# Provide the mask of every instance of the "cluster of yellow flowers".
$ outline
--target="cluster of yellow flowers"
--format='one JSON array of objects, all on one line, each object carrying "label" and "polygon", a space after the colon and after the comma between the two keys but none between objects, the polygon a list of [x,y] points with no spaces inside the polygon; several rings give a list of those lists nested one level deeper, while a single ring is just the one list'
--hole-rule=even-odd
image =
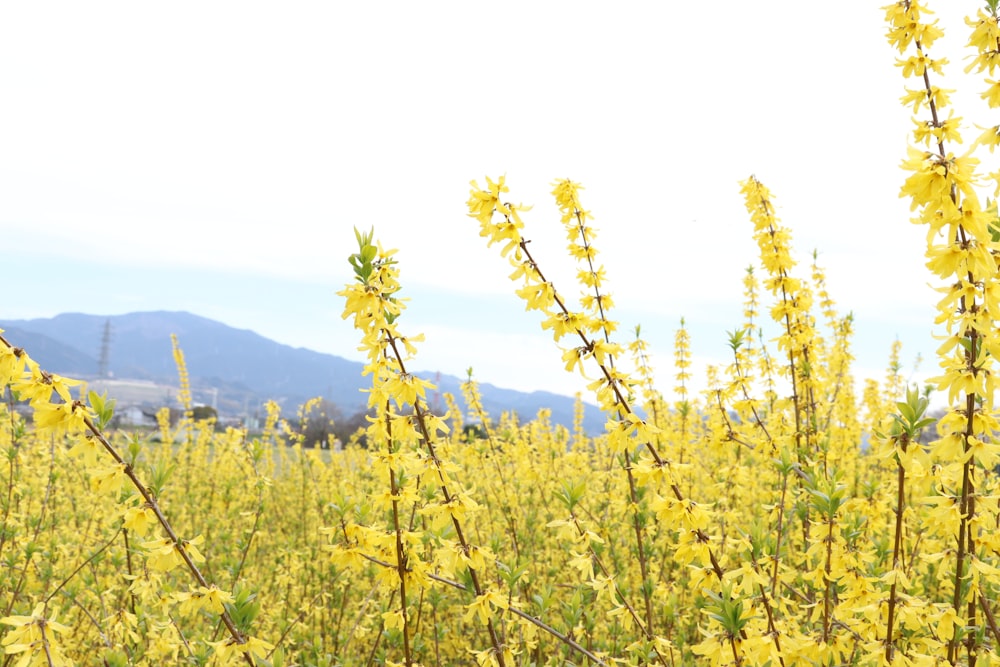
[{"label": "cluster of yellow flowers", "polygon": [[[1000,501],[995,390],[1000,229],[996,204],[980,202],[975,147],[1000,145],[1000,125],[988,128],[965,154],[947,91],[933,84],[948,62],[929,53],[943,33],[920,2],[903,0],[884,9],[903,77],[918,82],[901,100],[917,114],[902,192],[927,234],[927,266],[940,283],[941,375],[933,380],[950,406],[929,439],[928,391],[906,386],[897,342],[891,346],[885,380],[869,379],[859,399],[852,374],[852,318],[839,314],[815,255],[807,276],[798,275],[789,231],[777,219],[773,193],[754,176],[740,184],[760,256],[743,278],[744,322],[728,335],[731,361],[708,369],[706,391],[691,391],[692,341],[683,319],[674,339],[674,401],[660,395],[640,328],[623,345],[596,244],[597,234],[577,183],[560,179],[552,185],[580,290],[578,308],[547,278],[524,236],[526,207],[509,203],[505,178],[472,184],[467,206],[483,237],[509,260],[516,291],[559,347],[567,371],[582,374],[607,421],[605,434],[583,432],[584,403],[578,396],[573,429],[553,425],[548,410],[523,423],[513,414],[488,416],[471,373],[462,388],[466,414],[449,394],[443,415],[428,406],[432,384],[409,371],[420,336],[405,336],[399,326],[405,310],[397,259],[368,233],[356,232],[352,282],[339,292],[365,355],[370,420],[340,450],[308,450],[273,402],[259,435],[192,419],[187,369],[176,337],[174,351],[186,415],[175,428],[163,412],[156,433],[107,432],[114,402],[48,372],[0,335],[0,583],[0,645],[12,665],[308,665],[646,665],[976,665],[1000,663]],[[999,2],[992,0],[969,23],[975,55],[968,69],[993,75],[1000,62]],[[988,78],[983,100],[1000,107],[1000,83]]]},{"label": "cluster of yellow flowers", "polygon": [[[42,576],[35,570],[47,560],[46,570],[62,558],[49,549],[73,552],[76,540],[53,541],[48,550],[37,543],[48,514],[56,504],[57,470],[66,466],[84,481],[94,497],[80,512],[91,513],[89,523],[99,516],[113,515],[116,529],[107,543],[72,573],[70,579],[121,537],[129,556],[128,577],[120,580],[133,597],[163,605],[158,574],[185,567],[197,586],[194,591],[172,596],[187,611],[204,608],[212,610],[229,633],[228,645],[252,664],[252,655],[264,656],[270,645],[237,628],[224,603],[233,601],[230,594],[209,583],[197,565],[206,561],[196,546],[204,541],[202,534],[192,539],[179,538],[157,501],[158,480],[148,485],[141,480],[136,469],[136,448],[131,448],[127,459],[107,438],[102,430],[110,420],[113,403],[91,392],[85,404],[82,389],[79,399],[72,396],[71,387],[82,384],[44,371],[23,349],[14,347],[0,335],[0,395],[26,400],[33,413],[34,433],[29,432],[21,417],[8,405],[4,411],[9,426],[3,434],[9,465],[7,500],[3,508],[4,529],[0,544],[9,572],[4,572],[5,610],[9,615],[18,603],[34,600],[32,616],[7,615],[0,622],[16,627],[3,639],[6,654],[23,653],[17,665],[73,665],[73,661],[50,630],[65,634],[70,629],[54,620],[57,613],[48,611],[53,597],[68,584],[68,579],[53,589],[52,571]],[[50,463],[35,470],[27,464],[40,438],[51,438]],[[27,490],[18,483],[25,474],[22,484],[46,490],[40,504],[20,501]],[[129,535],[146,535],[157,525],[164,536],[129,546]],[[145,555],[144,575],[134,574],[131,565],[132,551]],[[65,489],[67,502],[78,503],[78,493]],[[48,480],[40,480],[28,473],[47,470]],[[56,449],[56,436],[72,445]],[[215,652],[221,665],[226,651]],[[163,657],[154,646],[149,655]],[[73,524],[79,529],[79,516]]]}]

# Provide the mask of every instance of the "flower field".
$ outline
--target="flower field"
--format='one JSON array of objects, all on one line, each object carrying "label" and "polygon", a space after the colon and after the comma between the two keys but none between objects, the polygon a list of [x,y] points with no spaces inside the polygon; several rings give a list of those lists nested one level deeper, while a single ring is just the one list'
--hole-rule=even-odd
[{"label": "flower field", "polygon": [[[673,370],[655,376],[641,330],[620,331],[581,186],[566,179],[552,184],[579,284],[555,286],[523,231],[526,206],[511,203],[505,178],[472,183],[467,208],[482,237],[509,261],[516,293],[552,337],[569,373],[582,373],[608,424],[602,435],[583,432],[581,400],[574,429],[552,424],[545,410],[527,422],[484,414],[471,370],[461,396],[446,395],[446,414],[428,409],[430,384],[409,372],[422,336],[407,327],[402,268],[371,232],[357,231],[351,281],[338,293],[365,355],[370,423],[336,451],[308,449],[272,403],[261,434],[194,420],[180,340],[174,346],[186,416],[173,428],[164,413],[155,435],[109,430],[114,402],[71,379],[51,374],[0,335],[0,634],[4,667],[83,665],[484,665],[755,665],[988,665],[1000,663],[1000,451],[995,396],[996,358],[1000,350],[1000,220],[995,202],[1000,173],[983,174],[975,154],[1000,146],[1000,126],[987,128],[965,149],[947,91],[934,84],[948,62],[932,51],[941,31],[922,4],[904,0],[886,8],[887,31],[907,86],[902,102],[913,109],[915,127],[900,182],[916,226],[900,223],[900,233],[926,234],[929,278],[938,288],[939,375],[925,388],[907,386],[894,345],[884,377],[859,382],[852,372],[852,322],[827,291],[822,266],[795,261],[790,230],[775,215],[775,196],[753,175],[740,184],[758,254],[742,285],[745,321],[728,335],[731,360],[708,371],[707,391],[690,392],[690,341],[683,323],[676,333]],[[984,74],[984,103],[1000,108],[1000,44],[998,0],[991,0],[968,23],[971,71]],[[927,415],[934,390],[948,408],[939,420]]]}]

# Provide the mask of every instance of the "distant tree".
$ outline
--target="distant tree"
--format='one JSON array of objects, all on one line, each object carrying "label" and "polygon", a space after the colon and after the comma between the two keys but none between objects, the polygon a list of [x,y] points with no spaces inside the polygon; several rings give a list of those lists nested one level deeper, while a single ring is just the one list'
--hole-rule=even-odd
[{"label": "distant tree", "polygon": [[[345,445],[349,443],[356,432],[360,429],[366,428],[369,424],[366,418],[370,413],[366,410],[361,410],[356,412],[349,417],[338,422],[334,428],[334,433],[336,437],[341,443]],[[363,435],[358,439],[358,444],[367,449],[367,440]]]},{"label": "distant tree", "polygon": [[318,447],[322,449],[329,448],[336,437],[335,429],[337,423],[341,421],[342,413],[339,407],[334,403],[325,399],[309,402],[307,411],[303,413],[301,421],[297,430],[303,436],[303,447]]},{"label": "distant tree", "polygon": [[929,446],[931,442],[938,438],[937,431],[937,423],[946,415],[948,411],[942,408],[937,408],[928,412],[927,417],[934,419],[934,423],[922,429],[917,440],[925,446]]},{"label": "distant tree", "polygon": [[487,439],[488,434],[481,424],[476,423],[474,424],[466,424],[463,428],[463,436],[467,442],[473,442],[482,439]]},{"label": "distant tree", "polygon": [[[171,427],[176,427],[184,415],[184,410],[179,408],[173,407],[169,407],[169,423]],[[154,415],[155,415],[157,411],[154,411]]]},{"label": "distant tree", "polygon": [[218,420],[218,413],[216,409],[210,406],[204,405],[195,406],[192,411],[193,418],[197,421],[212,419]]}]

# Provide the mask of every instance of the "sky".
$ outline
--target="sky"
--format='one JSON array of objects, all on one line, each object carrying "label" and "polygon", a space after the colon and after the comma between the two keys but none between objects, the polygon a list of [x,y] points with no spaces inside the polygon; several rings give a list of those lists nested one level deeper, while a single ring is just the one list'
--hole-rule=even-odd
[{"label": "sky", "polygon": [[[899,101],[905,85],[886,41],[882,3],[744,2],[536,2],[181,2],[4,3],[0,8],[0,224],[5,279],[0,322],[73,312],[107,315],[146,310],[185,310],[292,345],[361,360],[357,334],[341,316],[355,228],[373,229],[384,246],[396,249],[408,306],[399,330],[427,336],[412,367],[462,376],[470,366],[480,381],[517,389],[574,393],[585,383],[563,370],[559,350],[515,295],[507,263],[479,237],[477,222],[465,215],[470,180],[506,174],[510,200],[535,206],[524,218],[535,257],[562,293],[579,295],[550,184],[565,177],[581,183],[624,338],[640,323],[663,391],[672,394],[674,335],[682,317],[691,331],[696,368],[727,362],[726,333],[742,323],[742,276],[757,254],[738,183],[753,173],[772,190],[804,277],[815,249],[840,312],[855,314],[856,374],[882,378],[893,340],[903,341],[903,362],[915,379],[934,374],[934,294],[924,262],[925,230],[911,224],[908,203],[898,197],[911,120]],[[933,52],[950,57],[943,86],[960,89],[954,98],[969,142],[979,134],[972,124],[994,125],[977,93],[986,85],[961,74],[968,31],[961,19],[982,3],[929,1],[947,34]]]}]

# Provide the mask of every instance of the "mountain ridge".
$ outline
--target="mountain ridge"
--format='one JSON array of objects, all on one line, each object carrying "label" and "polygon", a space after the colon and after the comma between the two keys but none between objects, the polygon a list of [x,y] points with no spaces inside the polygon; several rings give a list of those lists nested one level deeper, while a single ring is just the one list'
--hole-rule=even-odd
[{"label": "mountain ridge", "polygon": [[[159,310],[113,315],[63,313],[53,317],[24,320],[0,319],[0,328],[11,343],[22,347],[47,370],[67,376],[97,377],[106,323],[111,324],[106,363],[112,377],[176,384],[178,378],[169,334],[177,334],[193,387],[214,391],[221,409],[247,405],[250,401],[277,400],[287,415],[311,397],[321,396],[337,404],[347,414],[364,408],[365,397],[361,390],[370,386],[369,378],[361,375],[364,364],[334,355],[279,343],[248,329],[239,329],[212,319],[184,311]],[[480,382],[483,406],[495,419],[503,411],[516,411],[522,418],[531,419],[542,407],[552,410],[552,422],[572,428],[574,399],[547,391],[522,392]],[[460,386],[464,379],[430,370],[415,374],[438,385],[436,391],[452,393],[462,406]],[[584,428],[593,435],[602,432],[604,420],[595,406],[585,405]]]}]

